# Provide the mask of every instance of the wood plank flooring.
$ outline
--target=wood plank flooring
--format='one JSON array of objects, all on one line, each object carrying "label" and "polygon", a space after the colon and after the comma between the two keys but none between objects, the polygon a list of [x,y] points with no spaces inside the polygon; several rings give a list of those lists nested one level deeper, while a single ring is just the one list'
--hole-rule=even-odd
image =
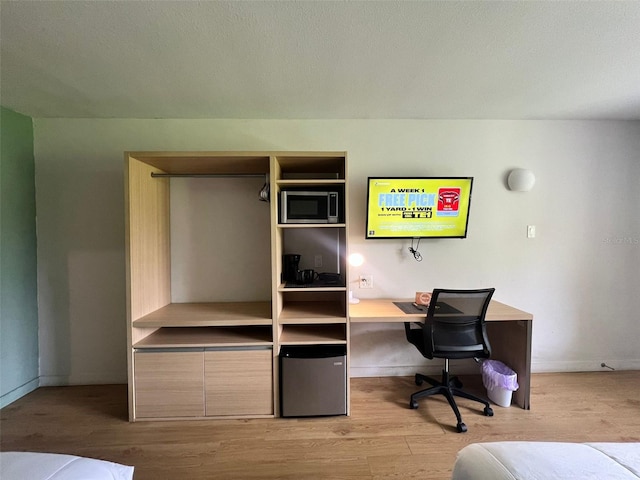
[{"label": "wood plank flooring", "polygon": [[[458,403],[469,432],[462,434],[455,432],[455,416],[443,398],[424,399],[417,410],[408,409],[409,394],[417,390],[412,377],[356,378],[351,380],[352,416],[346,417],[158,422],[128,423],[126,385],[41,388],[6,407],[0,413],[0,448],[4,451],[31,451],[65,453],[103,459],[135,466],[135,480],[300,479],[342,479],[365,480],[396,479],[449,479],[457,451],[472,442],[511,440],[548,441],[640,441],[640,370],[586,373],[534,374],[532,378],[532,410],[526,411],[514,406],[508,408],[494,407],[495,416],[485,418],[479,405],[462,399]],[[461,377],[466,387],[482,392],[478,377]]]}]

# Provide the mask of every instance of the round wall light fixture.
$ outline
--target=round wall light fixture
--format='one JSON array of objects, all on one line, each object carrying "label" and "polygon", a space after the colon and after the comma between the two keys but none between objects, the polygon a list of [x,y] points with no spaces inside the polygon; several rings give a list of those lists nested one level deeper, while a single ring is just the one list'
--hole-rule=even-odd
[{"label": "round wall light fixture", "polygon": [[530,191],[533,187],[535,183],[535,175],[529,170],[521,168],[518,168],[511,170],[508,176],[507,181],[508,186],[510,190],[515,191],[521,191],[523,192]]}]

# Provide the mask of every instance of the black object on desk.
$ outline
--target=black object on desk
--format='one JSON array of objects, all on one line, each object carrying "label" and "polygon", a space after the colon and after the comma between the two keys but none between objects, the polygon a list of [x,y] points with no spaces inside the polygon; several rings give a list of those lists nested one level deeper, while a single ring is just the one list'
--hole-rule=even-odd
[{"label": "black object on desk", "polygon": [[318,273],[312,282],[304,283],[300,283],[296,281],[286,280],[284,287],[287,288],[305,288],[328,287],[344,287],[345,283],[341,275],[336,273]]},{"label": "black object on desk", "polygon": [[[401,309],[404,313],[409,314],[417,314],[422,313],[426,314],[428,310],[428,306],[424,305],[420,305],[413,302],[393,302],[397,307]],[[461,311],[444,302],[437,302],[436,307],[438,314],[458,314],[462,313]]]}]

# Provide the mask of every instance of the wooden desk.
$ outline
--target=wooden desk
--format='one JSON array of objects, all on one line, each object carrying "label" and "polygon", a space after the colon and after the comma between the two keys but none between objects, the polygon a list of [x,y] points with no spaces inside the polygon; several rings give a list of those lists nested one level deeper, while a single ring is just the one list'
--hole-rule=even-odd
[{"label": "wooden desk", "polygon": [[[517,373],[519,388],[513,395],[516,404],[525,409],[530,409],[531,344],[533,315],[492,299],[486,314],[487,330],[492,349],[492,358],[503,362]],[[406,314],[392,302],[397,301],[407,302],[412,300],[402,299],[361,299],[359,304],[349,304],[349,318],[351,323],[370,322],[398,322],[414,321],[424,317],[425,313]]]}]

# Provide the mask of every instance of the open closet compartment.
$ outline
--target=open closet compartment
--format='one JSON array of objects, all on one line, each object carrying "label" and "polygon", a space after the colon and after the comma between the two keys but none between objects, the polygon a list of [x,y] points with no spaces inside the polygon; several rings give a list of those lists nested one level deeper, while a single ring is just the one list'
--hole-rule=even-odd
[{"label": "open closet compartment", "polygon": [[[259,189],[268,181],[270,157],[264,154],[218,153],[133,152],[125,154],[127,297],[129,374],[129,419],[235,416],[273,416],[273,326],[271,305],[270,224],[271,213],[269,203],[259,202]],[[261,239],[262,253],[255,263],[262,263],[262,273],[251,278],[254,288],[251,292],[245,280],[239,277],[235,254],[246,257],[251,251],[237,252],[243,244],[252,245],[246,238]],[[239,224],[254,229],[242,233],[242,238],[235,238],[233,230]],[[249,396],[246,382],[253,384],[254,391]],[[248,189],[247,182],[255,184],[256,188]]]},{"label": "open closet compartment", "polygon": [[[281,344],[348,343],[347,288],[339,284],[286,291],[282,279],[282,255],[287,245],[293,245],[305,233],[318,238],[329,235],[340,249],[334,254],[320,253],[333,270],[340,270],[347,286],[346,251],[346,154],[342,152],[125,152],[125,176],[128,368],[130,420],[188,418],[245,418],[278,415],[278,355]],[[326,186],[341,192],[340,222],[329,225],[278,225],[278,195],[283,188],[323,190]],[[300,233],[285,233],[297,228]]]}]

